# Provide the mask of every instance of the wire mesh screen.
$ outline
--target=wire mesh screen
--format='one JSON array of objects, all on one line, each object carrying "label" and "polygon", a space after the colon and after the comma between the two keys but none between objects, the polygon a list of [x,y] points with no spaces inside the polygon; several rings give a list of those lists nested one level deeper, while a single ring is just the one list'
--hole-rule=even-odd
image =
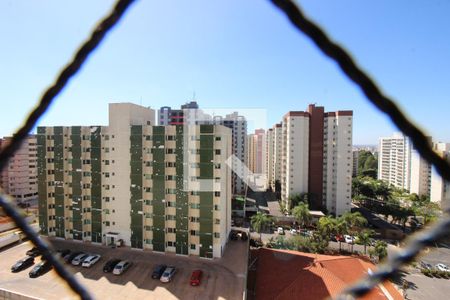
[{"label": "wire mesh screen", "polygon": [[[429,162],[445,180],[450,181],[450,164],[434,152],[423,132],[414,125],[399,108],[392,99],[383,94],[377,85],[355,62],[350,55],[340,46],[332,41],[320,27],[305,17],[298,5],[289,0],[272,0],[270,1],[286,15],[294,27],[311,39],[322,53],[334,60],[339,66],[344,74],[360,88],[370,102],[389,117],[392,121],[404,134],[410,138],[414,146],[423,158]],[[46,110],[66,85],[73,75],[77,73],[88,57],[102,41],[109,30],[117,24],[134,0],[119,0],[108,15],[98,24],[87,41],[77,50],[71,62],[63,68],[56,80],[43,94],[37,106],[29,115],[23,125],[14,135],[11,142],[0,153],[0,172],[6,166],[8,161]],[[353,286],[349,286],[337,299],[346,299],[362,296],[382,281],[390,278],[405,264],[413,260],[425,246],[432,244],[450,232],[450,218],[449,211],[445,211],[443,218],[428,230],[413,235],[405,249],[390,257],[388,261],[372,273]],[[0,190],[0,205],[22,230],[27,236],[42,252],[44,257],[51,262],[59,276],[65,280],[73,291],[77,293],[82,299],[91,299],[91,295],[58,260],[53,256],[50,248],[27,223],[9,197]]]}]

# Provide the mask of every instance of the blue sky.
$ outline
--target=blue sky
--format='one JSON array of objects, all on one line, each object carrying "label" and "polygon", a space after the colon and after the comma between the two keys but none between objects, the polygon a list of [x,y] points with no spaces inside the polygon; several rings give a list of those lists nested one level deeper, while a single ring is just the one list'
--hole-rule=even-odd
[{"label": "blue sky", "polygon": [[[288,110],[304,110],[309,103],[317,103],[329,111],[350,109],[354,111],[354,144],[375,144],[380,136],[390,135],[396,128],[367,102],[359,90],[343,76],[335,64],[321,54],[310,41],[293,29],[285,17],[267,1],[260,0],[182,1],[150,1],[140,0],[133,5],[119,26],[115,28],[77,76],[73,79],[48,112],[40,121],[40,125],[80,125],[107,124],[107,103],[112,102],[132,102],[155,108],[165,105],[177,107],[192,98],[194,90],[200,106],[206,108],[263,109],[267,111],[267,126],[273,126]],[[360,64],[380,85],[386,94],[394,98],[409,115],[436,140],[450,142],[450,132],[447,125],[450,94],[450,1],[433,1],[400,0],[392,1],[327,0],[321,1],[309,0],[300,2],[307,15],[319,23],[338,42],[345,46]],[[0,4],[0,100],[3,106],[0,121],[0,136],[10,135],[21,123],[23,117],[37,101],[44,88],[51,83],[62,66],[68,61],[79,44],[87,37],[97,20],[109,10],[113,1],[49,1],[2,0]]]}]

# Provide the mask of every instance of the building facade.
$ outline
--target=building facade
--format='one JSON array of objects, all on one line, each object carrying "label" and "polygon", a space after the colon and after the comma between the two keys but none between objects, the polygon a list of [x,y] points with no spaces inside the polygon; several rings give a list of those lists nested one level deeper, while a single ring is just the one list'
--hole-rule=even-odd
[{"label": "building facade", "polygon": [[284,116],[281,126],[281,164],[280,176],[281,182],[281,200],[286,207],[291,207],[290,196],[297,194],[309,194],[310,209],[317,210],[325,210],[336,215],[341,215],[350,209],[351,201],[352,153],[352,111],[325,112],[323,107],[313,105],[309,105],[307,111],[291,111]]},{"label": "building facade", "polygon": [[209,125],[189,126],[178,125],[154,126],[154,110],[128,103],[116,103],[109,106],[109,126],[38,127],[39,222],[42,233],[49,236],[107,244],[114,243],[120,239],[133,248],[212,258],[222,256],[230,226],[231,210],[230,206],[231,192],[230,172],[224,163],[231,151],[231,134],[226,127]]},{"label": "building facade", "polygon": [[[395,133],[393,136],[380,138],[379,145],[378,172],[378,179],[383,180],[399,188],[404,189],[411,193],[415,193],[421,196],[430,196],[431,172],[431,168],[430,164],[420,157],[419,153],[414,148],[408,137],[405,136],[400,133]],[[428,141],[431,143],[431,136]]]},{"label": "building facade", "polygon": [[[450,209],[450,183],[442,178],[433,167],[431,177],[430,200],[434,202],[440,203],[442,209]],[[434,149],[440,156],[450,162],[450,143],[444,143],[440,142],[434,144],[433,147]]]},{"label": "building facade", "polygon": [[[37,199],[38,195],[37,172],[37,164],[36,160],[37,155],[36,136],[30,134],[24,141],[20,147],[9,160],[3,171],[0,174],[0,185],[6,193],[13,197],[18,202],[25,202]],[[6,137],[0,141],[0,148],[4,147],[11,142],[11,137]]]}]

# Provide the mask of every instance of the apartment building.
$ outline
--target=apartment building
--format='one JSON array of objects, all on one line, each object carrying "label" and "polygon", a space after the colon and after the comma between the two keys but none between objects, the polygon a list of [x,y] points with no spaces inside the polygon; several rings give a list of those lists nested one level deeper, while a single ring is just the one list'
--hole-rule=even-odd
[{"label": "apartment building", "polygon": [[358,170],[359,160],[360,150],[358,149],[354,149],[352,150],[353,164],[352,175],[353,177],[357,177],[358,175]]},{"label": "apartment building", "polygon": [[[431,169],[431,165],[421,158],[419,154],[414,148],[408,137],[400,133],[396,133],[389,137],[384,137],[380,138],[379,145],[378,174],[378,178],[387,182],[399,188],[405,189],[411,193],[428,196],[430,195]],[[431,144],[431,136],[429,140]]]},{"label": "apartment building", "polygon": [[[242,163],[236,165],[233,161],[232,169],[236,171],[241,174],[245,173],[244,167],[246,166],[247,158],[247,121],[245,117],[238,114],[238,112],[233,112],[233,113],[225,115],[225,117],[219,116],[214,116],[212,123],[214,125],[221,125],[231,129],[232,139],[232,154],[236,156]],[[241,179],[233,170],[232,174],[232,190],[233,194],[245,194],[245,184],[242,178]],[[205,122],[206,124],[209,122]]]},{"label": "apartment building", "polygon": [[330,213],[340,215],[350,210],[351,202],[352,152],[352,111],[325,112],[324,107],[309,105],[307,111],[290,111],[283,118],[281,126],[282,137],[281,142],[281,168],[280,172],[281,184],[281,195],[282,201],[286,207],[290,206],[290,195],[309,193],[311,209],[318,210],[326,209]]},{"label": "apartment building", "polygon": [[256,129],[253,134],[248,135],[247,139],[248,141],[248,169],[254,173],[261,174],[265,174],[266,164],[266,145],[265,138],[266,138],[264,129]]},{"label": "apartment building", "polygon": [[161,107],[158,111],[158,124],[163,126],[168,125],[185,125],[185,119],[194,117],[190,114],[195,114],[199,108],[199,107],[196,101],[192,101],[181,105],[181,109],[173,109],[169,106],[165,106]]},{"label": "apartment building", "polygon": [[212,258],[222,256],[230,227],[231,211],[230,206],[231,192],[230,171],[224,164],[231,151],[231,134],[229,129],[222,126],[205,125],[191,126],[176,125],[154,126],[154,110],[129,103],[115,103],[109,105],[109,126],[38,127],[39,222],[42,233],[51,236],[110,245],[120,239],[133,248]]},{"label": "apartment building", "polygon": [[[8,163],[0,174],[0,185],[4,191],[13,197],[18,202],[25,202],[37,199],[38,195],[37,172],[36,158],[37,154],[36,139],[35,135],[29,135],[24,141],[21,146],[8,161]],[[12,138],[10,137],[6,137],[0,140],[0,148],[4,147],[9,144]]]},{"label": "apartment building", "polygon": [[[430,200],[434,202],[440,203],[443,209],[450,209],[450,183],[442,178],[433,167],[431,177]],[[446,143],[438,142],[433,145],[433,149],[443,158],[450,161],[450,143]]]}]

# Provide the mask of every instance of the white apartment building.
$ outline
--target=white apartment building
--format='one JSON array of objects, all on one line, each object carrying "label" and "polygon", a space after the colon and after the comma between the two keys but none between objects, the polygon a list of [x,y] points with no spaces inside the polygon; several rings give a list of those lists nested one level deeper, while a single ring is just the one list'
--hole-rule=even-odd
[{"label": "white apartment building", "polygon": [[378,172],[378,179],[383,180],[390,184],[416,194],[430,196],[431,167],[427,162],[421,158],[419,154],[413,147],[409,139],[400,133],[396,133],[391,137],[384,137],[380,138],[379,145]]},{"label": "white apartment building", "polygon": [[[431,182],[430,201],[440,203],[442,208],[446,209],[450,208],[450,183],[442,178],[437,172],[433,167],[431,178]],[[450,161],[450,143],[444,143],[440,142],[433,145],[434,150],[442,157]]]},{"label": "white apartment building", "polygon": [[109,104],[109,126],[38,127],[39,222],[42,233],[47,235],[108,245],[120,239],[133,248],[210,258],[222,256],[230,229],[231,217],[231,173],[224,163],[231,154],[231,131],[223,126],[203,125],[178,125],[154,126],[155,110],[128,103]]},{"label": "white apartment building", "polygon": [[281,186],[281,179],[282,157],[282,144],[283,137],[282,124],[278,123],[266,132],[266,158],[267,186],[271,186],[274,191],[275,189],[275,182],[279,181]]},{"label": "white apartment building", "polygon": [[[29,135],[24,141],[21,146],[8,161],[8,163],[0,175],[0,185],[6,193],[10,195],[19,202],[25,202],[31,200],[37,199],[38,195],[37,174],[36,155],[37,157],[36,137],[33,135]],[[0,149],[10,143],[11,137],[6,137],[0,141]]]},{"label": "white apartment building", "polygon": [[[325,112],[323,107],[318,107],[309,104],[307,111],[291,111],[284,116],[280,126],[275,125],[272,129],[276,146],[272,146],[275,155],[272,162],[274,166],[268,173],[275,178],[279,176],[281,183],[281,199],[286,208],[291,206],[290,200],[291,195],[309,193],[310,209],[317,210],[325,210],[338,216],[350,210],[351,200],[352,158],[352,111]],[[277,164],[281,166],[278,176],[276,168]],[[281,156],[276,155],[281,151]]]}]

